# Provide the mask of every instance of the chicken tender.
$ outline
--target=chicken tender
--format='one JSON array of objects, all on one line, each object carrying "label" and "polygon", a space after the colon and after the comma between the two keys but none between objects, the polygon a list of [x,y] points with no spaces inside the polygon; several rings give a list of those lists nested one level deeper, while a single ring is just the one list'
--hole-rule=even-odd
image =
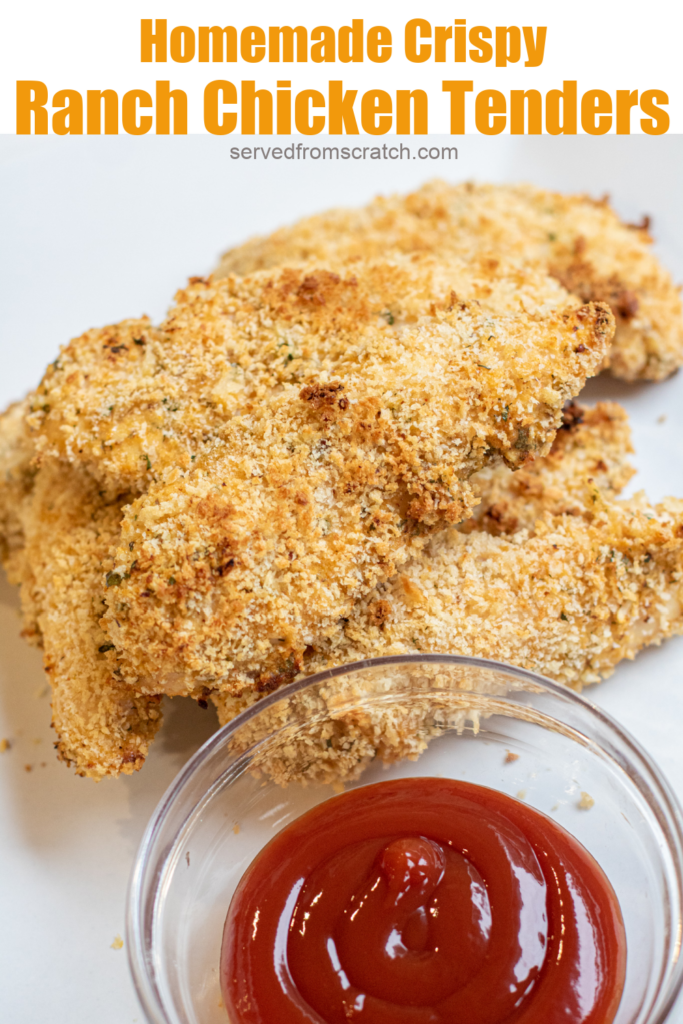
[{"label": "chicken tender", "polygon": [[21,525],[23,556],[11,578],[21,584],[21,596],[29,637],[39,642],[44,652],[45,671],[52,687],[52,710],[59,757],[76,769],[77,774],[100,778],[107,775],[129,774],[142,766],[151,741],[161,722],[160,697],[138,695],[122,681],[112,654],[113,646],[99,623],[105,608],[102,593],[103,564],[118,533],[125,496],[105,504],[93,479],[80,468],[49,460],[37,473],[34,486],[14,511]]},{"label": "chicken tender", "polygon": [[[147,378],[138,391],[138,368],[147,357],[134,343],[121,353],[123,367],[110,391],[113,426],[92,411],[100,402],[99,357],[109,380],[109,358],[100,345],[88,349],[87,383],[71,385],[75,373],[68,352],[44,386],[49,412],[40,414],[38,448],[83,462],[105,481],[143,485],[130,445],[147,444],[143,421],[162,416],[163,398],[192,409],[209,406],[204,430],[195,437],[181,415],[176,431],[163,427],[147,473],[158,476],[124,512],[120,543],[107,574],[105,627],[117,650],[123,678],[141,692],[197,695],[224,675],[239,690],[266,675],[293,676],[308,646],[337,633],[357,598],[393,574],[428,533],[467,517],[476,501],[467,479],[486,463],[502,459],[514,467],[547,450],[561,421],[563,403],[601,362],[611,339],[614,321],[605,305],[566,306],[566,295],[544,277],[486,262],[468,267],[405,259],[343,271],[287,270],[189,287],[160,331],[169,339],[163,353],[165,371],[188,352],[198,367],[200,351],[206,353],[201,376],[180,375],[171,394],[152,375],[158,403],[152,408]],[[82,411],[71,431],[60,430],[71,386],[68,402]]]},{"label": "chicken tender", "polygon": [[[515,466],[549,441],[562,404],[595,370],[613,335],[614,323],[604,304],[580,305],[555,280],[539,269],[490,259],[463,261],[399,256],[391,262],[326,269],[287,269],[214,284],[194,278],[158,329],[142,318],[87,332],[64,348],[31,397],[28,421],[39,457],[59,457],[88,469],[107,489],[145,492],[153,484],[193,467],[192,463],[249,428],[254,416],[292,405],[306,386],[305,406],[324,424],[346,410],[352,378],[367,403],[379,392],[388,396],[380,419],[389,416],[409,447],[420,447],[418,428],[434,433],[430,420],[445,407],[473,448],[472,465],[480,465],[480,449],[488,447]],[[429,417],[411,410],[409,400],[435,410]],[[377,408],[362,411],[377,418]]]},{"label": "chicken tender", "polygon": [[[579,419],[576,407],[566,432],[560,432],[551,455],[514,474],[502,467],[479,477],[482,502],[476,518],[429,539],[396,576],[356,603],[342,633],[306,652],[301,676],[360,659],[399,654],[449,653],[490,658],[532,670],[577,689],[608,676],[620,660],[633,657],[641,648],[683,631],[683,501],[671,499],[652,507],[642,495],[628,502],[614,499],[631,472],[624,458],[630,448],[624,412],[607,402]],[[386,713],[333,716],[298,742],[292,757],[269,765],[279,778],[326,779],[356,774],[376,754],[387,760],[417,755],[437,731],[415,708],[393,709]],[[222,725],[264,694],[252,690],[236,696],[216,691],[212,696]]]},{"label": "chicken tender", "polygon": [[379,197],[362,209],[329,211],[230,250],[222,258],[216,274],[240,273],[313,259],[327,260],[367,258],[396,251],[405,253],[428,252],[439,256],[454,255],[469,259],[486,252],[539,261],[582,301],[605,301],[611,306],[618,325],[607,364],[615,376],[628,381],[665,379],[683,363],[683,312],[680,295],[670,276],[652,252],[647,217],[641,225],[623,224],[605,200],[595,201],[584,195],[567,196],[526,185],[478,185],[471,183],[454,186],[434,180],[408,196]]},{"label": "chicken tender", "polygon": [[36,470],[33,464],[34,446],[26,425],[28,401],[13,403],[0,416],[0,562],[4,563],[11,580],[14,574],[19,573],[24,541],[19,511],[26,495],[31,491]]}]

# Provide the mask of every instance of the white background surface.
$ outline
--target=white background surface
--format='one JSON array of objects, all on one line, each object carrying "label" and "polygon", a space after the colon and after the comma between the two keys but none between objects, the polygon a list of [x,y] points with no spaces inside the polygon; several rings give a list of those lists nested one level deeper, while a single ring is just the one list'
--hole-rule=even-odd
[{"label": "white background surface", "polygon": [[[427,163],[330,165],[292,164],[274,168],[230,161],[227,141],[210,138],[3,138],[0,145],[0,406],[34,386],[61,343],[87,328],[145,312],[158,319],[187,275],[207,272],[226,245],[324,207],[364,202],[378,191],[406,190],[437,174],[449,179],[526,180],[552,188],[610,194],[616,207],[628,220],[650,212],[661,258],[683,281],[683,137],[461,138],[458,164]],[[0,758],[0,1002],[3,1019],[14,1022],[125,1024],[143,1021],[128,976],[125,951],[109,948],[123,928],[125,889],[136,847],[151,811],[176,772],[216,724],[212,713],[180,699],[168,704],[164,728],[141,774],[98,784],[75,777],[53,758],[49,702],[39,655],[18,637],[17,597],[0,575],[0,734],[13,744]],[[654,756],[683,799],[683,642],[682,638],[645,653],[587,694],[616,716]],[[604,378],[589,384],[587,398],[618,398],[631,413],[639,472],[629,489],[646,488],[652,498],[683,494],[683,373],[662,384],[627,386]],[[683,1006],[671,1020],[683,1022]]]}]

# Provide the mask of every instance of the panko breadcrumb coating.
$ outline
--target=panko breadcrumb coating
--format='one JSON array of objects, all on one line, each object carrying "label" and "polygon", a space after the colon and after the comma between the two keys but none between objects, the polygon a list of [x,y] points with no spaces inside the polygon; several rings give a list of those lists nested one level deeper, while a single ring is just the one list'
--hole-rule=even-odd
[{"label": "panko breadcrumb coating", "polygon": [[490,657],[527,668],[577,688],[609,675],[619,660],[630,658],[644,646],[682,630],[683,502],[671,499],[653,508],[643,499],[622,504],[606,501],[596,486],[586,482],[581,492],[577,487],[567,512],[546,511],[531,528],[518,526],[524,510],[524,497],[509,501],[507,510],[514,532],[504,533],[496,516],[493,534],[481,528],[468,533],[455,530],[433,539],[395,580],[380,587],[372,598],[357,605],[345,628],[345,641],[320,649],[317,661],[305,664],[307,673],[343,661],[389,653],[446,652]]},{"label": "panko breadcrumb coating", "polygon": [[601,361],[614,326],[604,305],[550,311],[545,304],[530,314],[510,298],[520,285],[490,266],[467,270],[480,281],[464,283],[465,270],[408,261],[402,264],[359,267],[342,276],[328,272],[290,271],[190,291],[172,316],[185,346],[199,345],[207,334],[223,339],[233,316],[249,349],[244,383],[228,369],[214,389],[228,411],[220,442],[177,478],[155,481],[126,511],[109,578],[106,623],[125,679],[142,692],[199,693],[219,676],[231,675],[235,687],[295,673],[308,646],[335,634],[357,598],[394,573],[425,534],[467,517],[475,502],[467,479],[492,459],[520,466],[533,451],[546,451],[560,422],[562,402]]},{"label": "panko breadcrumb coating", "polygon": [[[623,503],[614,497],[632,474],[624,456],[631,450],[625,413],[615,404],[605,403],[588,412],[575,405],[549,456],[514,474],[502,467],[478,476],[482,500],[475,519],[429,539],[396,576],[355,605],[342,636],[308,651],[301,676],[350,662],[387,655],[444,653],[485,657],[527,668],[577,689],[608,676],[620,660],[634,657],[639,650],[683,630],[683,501],[671,499],[652,507],[642,495]],[[376,754],[387,760],[416,756],[439,730],[415,708],[393,707],[389,713],[335,715],[295,742],[287,765],[280,756],[269,766],[281,780],[297,777],[316,779],[353,776]],[[264,694],[251,691],[238,695],[216,692],[212,696],[222,725]]]},{"label": "panko breadcrumb coating", "polygon": [[626,457],[633,451],[629,421],[625,410],[615,402],[601,402],[593,408],[588,408],[575,401],[563,409],[563,423],[547,456],[537,460],[513,475],[503,466],[487,467],[474,476],[472,484],[480,500],[471,519],[461,524],[460,530],[467,533],[482,529],[491,534],[512,534],[524,528],[533,530],[536,522],[544,513],[561,514],[581,514],[581,502],[577,506],[576,491],[582,494],[587,480],[597,487],[605,499],[616,499],[636,472]]},{"label": "panko breadcrumb coating", "polygon": [[[244,723],[229,741],[232,754],[249,752],[249,771],[266,775],[282,786],[294,781],[338,784],[358,778],[367,766],[376,759],[386,765],[407,758],[414,761],[433,739],[452,729],[460,736],[468,727],[478,733],[481,719],[495,711],[495,697],[506,694],[515,686],[512,677],[503,678],[483,668],[422,662],[401,665],[374,664],[364,669],[360,682],[355,672],[327,680],[320,685],[277,700],[275,693],[269,710]],[[257,701],[255,696],[239,701],[215,697],[220,720],[229,721],[236,712]]]},{"label": "panko breadcrumb coating", "polygon": [[[388,263],[320,271],[309,267],[217,283],[194,280],[159,329],[144,319],[88,332],[63,350],[34,394],[0,418],[0,506],[3,553],[11,577],[21,584],[27,636],[43,645],[54,694],[54,719],[61,757],[94,778],[139,768],[159,723],[158,694],[189,691],[204,697],[212,681],[229,672],[233,689],[289,677],[298,670],[310,635],[329,639],[358,595],[388,576],[432,530],[468,515],[477,499],[466,481],[479,467],[496,460],[518,466],[547,448],[561,419],[561,405],[602,361],[614,327],[609,311],[599,305],[578,306],[557,282],[531,267],[510,266],[488,258],[468,264],[401,257]],[[251,628],[264,603],[272,617]]]},{"label": "panko breadcrumb coating", "polygon": [[222,258],[216,274],[247,273],[259,269],[311,260],[369,258],[394,252],[418,252],[469,259],[486,252],[527,260],[538,260],[582,301],[609,302],[618,324],[608,363],[613,374],[626,381],[665,379],[683,363],[683,312],[680,293],[652,251],[647,217],[641,225],[623,224],[605,199],[596,201],[585,195],[564,195],[527,185],[488,185],[468,183],[453,186],[436,180],[406,196],[379,197],[364,208],[332,211],[314,216],[228,251]]},{"label": "panko breadcrumb coating", "polygon": [[[444,542],[436,553],[434,579],[443,580],[445,560],[453,563],[460,602],[471,585],[474,613],[460,619],[471,631],[470,648],[484,644],[481,653],[519,663],[529,648],[530,621],[533,625],[532,650],[547,652],[563,669],[555,675],[576,686],[593,680],[594,667],[600,674],[645,644],[681,629],[677,599],[681,544],[676,529],[648,525],[651,559],[644,561],[648,572],[634,583],[630,619],[621,624],[625,637],[615,645],[612,625],[597,618],[593,669],[582,661],[565,623],[543,593],[549,560],[564,557],[576,546],[576,561],[585,550],[586,485],[599,488],[601,513],[592,523],[588,547],[602,553],[575,599],[601,614],[606,609],[604,575],[615,577],[625,563],[610,559],[614,518],[603,510],[624,507],[612,500],[632,474],[626,458],[630,445],[626,415],[618,406],[607,403],[590,412],[571,406],[549,456],[514,474],[503,467],[483,470],[471,481],[481,501],[473,518],[459,528],[461,548]],[[103,608],[102,585],[110,545],[117,535],[124,497],[108,503],[85,472],[46,459],[36,476],[36,488],[15,509],[26,542],[25,557],[14,563],[23,567],[22,600],[30,632],[36,619],[44,638],[48,676],[54,688],[54,719],[61,755],[81,773],[95,778],[139,768],[160,720],[157,697],[139,697],[121,681],[110,638],[98,623]],[[282,780],[298,776],[297,765],[308,764],[306,778],[331,778],[354,773],[376,753],[386,760],[415,755],[441,727],[427,720],[419,708],[397,708],[371,719],[342,715],[309,732],[303,747],[289,763],[268,765]],[[427,649],[440,629],[459,619],[447,611],[448,592],[438,595],[444,606],[426,614],[410,584],[425,590],[421,573],[430,571],[428,548],[404,567],[397,596],[404,626],[394,635],[383,604],[396,588],[387,586],[360,605],[353,619],[361,641],[356,648],[348,633],[337,648],[308,652],[304,673],[357,657],[397,651],[417,652],[414,638]],[[541,604],[522,605],[521,628],[497,643],[496,620],[482,621],[481,576],[475,560],[482,550],[498,571],[499,591],[519,584],[518,575],[531,551],[541,571],[535,593]],[[260,691],[251,687],[238,696],[230,696],[230,687],[212,694],[223,722],[278,684],[273,677]],[[577,526],[558,555],[548,530],[535,528],[538,519]],[[461,728],[473,711],[464,707],[448,725]],[[445,634],[441,651],[462,652]],[[530,662],[529,666],[552,674],[548,663]],[[634,614],[638,608],[643,625],[639,628]],[[649,606],[656,612],[648,623]]]},{"label": "panko breadcrumb coating", "polygon": [[20,584],[27,638],[37,640],[44,651],[45,670],[52,687],[53,722],[60,759],[75,767],[78,774],[99,778],[108,775],[129,774],[141,767],[161,720],[160,697],[139,695],[122,682],[111,654],[112,645],[99,623],[105,608],[102,593],[103,565],[119,532],[122,506],[127,496],[105,503],[94,480],[84,470],[49,459],[36,475],[35,485],[17,509],[23,535],[23,556],[9,577]]},{"label": "panko breadcrumb coating", "polygon": [[[607,206],[576,198],[542,211],[548,193],[512,189],[519,212],[506,221],[504,189],[466,191],[433,184],[405,200],[379,201],[356,215],[357,242],[347,237],[346,213],[313,219],[317,251],[291,230],[280,243],[267,240],[244,262],[271,268],[223,281],[193,279],[158,328],[144,318],[88,332],[65,347],[29,400],[0,416],[0,554],[21,589],[27,635],[44,646],[60,757],[96,779],[140,768],[159,724],[161,693],[212,697],[223,720],[294,677],[371,655],[427,652],[476,653],[527,666],[579,688],[609,673],[618,660],[681,629],[679,580],[683,558],[683,504],[614,500],[630,475],[627,417],[616,405],[589,412],[563,405],[607,359],[616,316],[624,349],[642,359],[649,318],[671,298],[641,232],[620,226]],[[279,778],[330,778],[353,774],[372,757],[414,756],[438,730],[478,718],[466,702],[447,723],[401,707],[374,717],[341,715],[308,733],[294,759],[277,767]],[[637,298],[605,261],[603,229],[615,243],[613,259],[640,270]],[[661,315],[643,370],[632,376],[662,375]],[[300,265],[271,269],[280,259]]]},{"label": "panko breadcrumb coating", "polygon": [[[0,416],[0,560],[11,576],[15,561],[22,559],[23,533],[18,511],[24,498],[32,488],[36,470],[32,463],[35,449],[26,424],[26,416],[29,406],[27,400],[10,405]],[[20,572],[18,564],[13,571]]]},{"label": "panko breadcrumb coating", "polygon": [[[232,439],[235,419],[244,418],[243,433],[262,406],[303,401],[317,419],[330,422],[348,407],[348,387],[362,388],[365,402],[379,389],[395,397],[385,409],[398,429],[414,437],[419,426],[433,432],[429,417],[415,417],[399,387],[422,406],[435,401],[446,407],[448,420],[461,420],[473,402],[473,421],[462,426],[475,450],[472,463],[478,469],[481,447],[515,465],[549,441],[564,400],[594,373],[613,335],[614,323],[604,304],[581,305],[542,270],[489,258],[466,261],[398,256],[391,261],[324,269],[316,267],[278,270],[213,283],[195,277],[177,296],[177,304],[157,329],[144,318],[89,331],[63,348],[32,396],[28,422],[39,455],[59,457],[86,467],[105,487],[143,492]],[[537,370],[540,379],[525,382]],[[324,395],[314,390],[329,385]]]},{"label": "panko breadcrumb coating", "polygon": [[106,571],[106,623],[123,678],[140,692],[198,695],[218,677],[231,674],[238,689],[269,676],[295,675],[307,646],[336,632],[356,599],[393,574],[425,534],[466,517],[476,503],[467,479],[493,459],[517,466],[549,446],[560,423],[563,404],[602,363],[615,323],[605,304],[578,306],[554,280],[542,273],[495,260],[438,262],[420,257],[399,257],[389,263],[355,264],[352,270],[286,269],[216,282],[193,281],[159,329],[135,321],[84,335],[65,348],[32,398],[31,423],[39,459],[62,458],[91,472],[111,497],[121,489],[144,492],[124,512],[120,542]]}]

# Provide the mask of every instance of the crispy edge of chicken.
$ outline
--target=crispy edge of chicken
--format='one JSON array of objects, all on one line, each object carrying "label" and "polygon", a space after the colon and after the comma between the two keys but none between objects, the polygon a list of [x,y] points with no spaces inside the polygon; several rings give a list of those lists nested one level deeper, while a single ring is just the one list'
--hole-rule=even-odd
[{"label": "crispy edge of chicken", "polygon": [[[626,502],[615,497],[631,474],[624,457],[630,449],[626,415],[617,405],[603,402],[561,431],[551,454],[514,474],[501,467],[478,479],[482,501],[476,519],[430,539],[398,575],[356,605],[341,639],[309,652],[302,676],[366,658],[400,654],[448,653],[489,658],[527,668],[578,690],[611,674],[618,662],[683,630],[683,501],[671,498],[653,507],[642,494]],[[306,732],[291,728],[284,749],[275,744],[262,756],[261,767],[282,783],[296,778],[323,781],[356,777],[376,755],[387,762],[418,755],[444,727],[463,729],[468,720],[478,724],[477,702],[461,701],[453,719],[436,725],[422,706],[396,706],[388,711],[350,712],[343,706],[352,699],[353,680],[339,694],[329,685],[330,707],[321,715],[321,698],[304,693],[273,707],[263,721],[245,728],[235,742],[242,749],[292,712],[313,723]],[[268,692],[268,687],[236,695],[212,693],[222,725]]]},{"label": "crispy edge of chicken", "polygon": [[408,252],[453,253],[468,258],[480,252],[502,252],[521,259],[540,260],[563,285],[583,301],[605,301],[611,306],[618,325],[607,363],[615,376],[627,381],[665,379],[683,363],[683,309],[679,290],[652,250],[648,217],[640,225],[623,223],[605,198],[597,201],[586,195],[566,195],[525,184],[501,185],[466,183],[455,186],[433,180],[408,196],[378,197],[364,208],[327,211],[248,242],[224,253],[215,274],[221,276],[313,259],[350,259],[395,251]]}]

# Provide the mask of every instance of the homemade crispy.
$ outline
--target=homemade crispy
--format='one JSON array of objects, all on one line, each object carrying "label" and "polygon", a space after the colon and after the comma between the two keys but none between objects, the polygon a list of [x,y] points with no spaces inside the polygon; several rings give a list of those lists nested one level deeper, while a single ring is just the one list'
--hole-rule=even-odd
[{"label": "homemade crispy", "polygon": [[[608,676],[619,661],[683,629],[683,501],[671,499],[652,507],[642,495],[625,502],[614,499],[632,473],[625,457],[630,448],[625,412],[611,402],[584,413],[575,406],[550,455],[513,474],[503,467],[477,475],[482,501],[473,520],[428,539],[396,576],[356,603],[342,634],[307,652],[301,676],[360,659],[398,654],[445,653],[481,656],[528,668],[577,689]],[[281,782],[293,778],[326,779],[356,775],[376,755],[387,761],[416,756],[443,727],[418,706],[361,714],[335,713],[333,700],[325,719],[290,741],[286,757],[277,750],[266,766]],[[212,693],[222,725],[264,695],[252,689],[240,695]],[[467,712],[466,699],[451,726],[463,727],[467,718],[478,722],[477,710]],[[239,742],[249,743],[249,732]]]},{"label": "homemade crispy", "polygon": [[121,491],[143,492],[124,509],[120,540],[106,566],[104,623],[123,679],[139,692],[200,695],[219,678],[228,676],[234,689],[296,674],[307,646],[338,634],[356,599],[393,574],[428,533],[466,518],[476,501],[467,479],[493,459],[521,466],[533,453],[546,451],[560,422],[563,404],[601,363],[613,334],[613,319],[604,304],[577,305],[556,282],[536,270],[485,259],[467,263],[400,256],[388,263],[355,264],[352,270],[289,269],[211,283],[194,281],[158,330],[141,320],[90,332],[64,349],[32,398],[31,424],[39,460],[63,459],[92,473],[110,501]]},{"label": "homemade crispy", "polygon": [[652,251],[647,218],[639,225],[623,224],[605,200],[595,201],[584,195],[568,196],[525,185],[481,185],[470,183],[454,186],[434,180],[408,196],[379,197],[362,209],[328,211],[226,252],[217,270],[218,276],[307,261],[383,257],[392,252],[428,252],[439,256],[454,255],[467,259],[486,253],[539,261],[582,301],[607,301],[617,320],[617,331],[607,364],[614,375],[628,381],[639,379],[661,380],[683,363],[683,313],[679,291]]}]

